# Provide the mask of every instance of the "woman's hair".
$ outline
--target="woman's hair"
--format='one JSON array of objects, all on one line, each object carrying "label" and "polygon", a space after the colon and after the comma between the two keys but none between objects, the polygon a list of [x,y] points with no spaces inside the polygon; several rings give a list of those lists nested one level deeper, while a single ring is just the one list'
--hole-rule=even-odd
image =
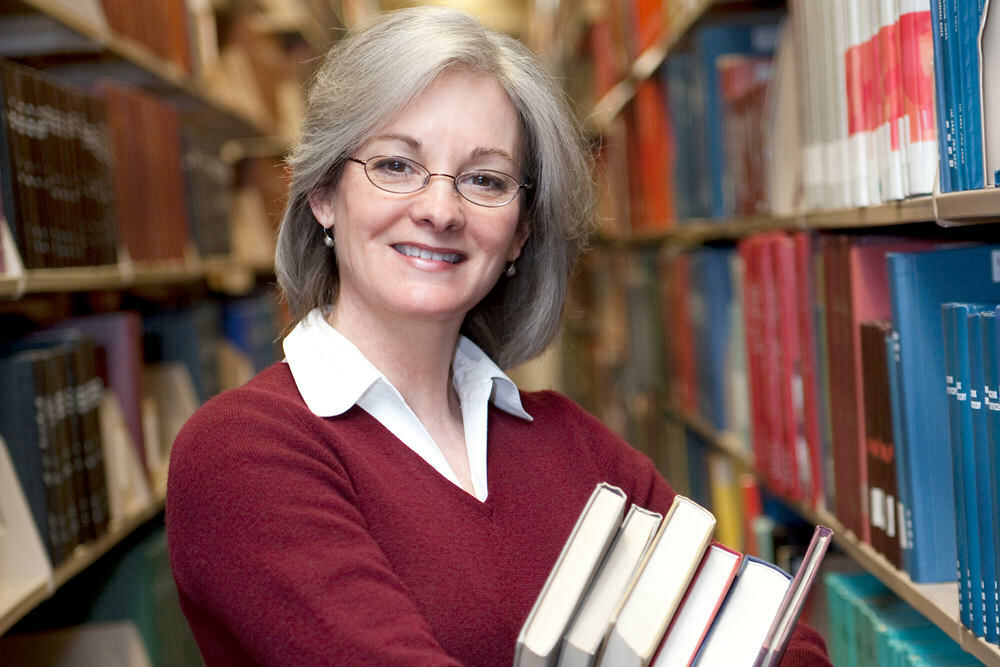
[{"label": "woman's hair", "polygon": [[314,218],[308,200],[315,193],[336,185],[347,158],[444,72],[455,69],[494,77],[510,97],[522,123],[524,152],[523,179],[533,185],[514,205],[521,206],[521,223],[531,232],[518,260],[516,277],[501,277],[490,293],[469,312],[461,330],[504,369],[526,361],[542,352],[559,329],[567,283],[593,222],[593,188],[589,156],[584,137],[560,87],[521,42],[486,28],[464,12],[436,7],[417,7],[384,14],[366,29],[351,33],[332,47],[311,83],[301,140],[288,159],[291,175],[288,203],[279,231],[275,265],[277,277],[294,321],[300,320],[313,308],[335,302],[339,281],[334,252],[324,245],[322,227]]}]

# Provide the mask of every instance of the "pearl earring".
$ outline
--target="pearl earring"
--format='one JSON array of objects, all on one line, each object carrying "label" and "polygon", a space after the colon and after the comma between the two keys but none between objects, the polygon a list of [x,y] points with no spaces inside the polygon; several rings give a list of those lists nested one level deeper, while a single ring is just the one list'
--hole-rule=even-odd
[{"label": "pearl earring", "polygon": [[334,231],[332,227],[324,227],[324,237],[323,241],[326,247],[332,249],[335,245]]},{"label": "pearl earring", "polygon": [[507,265],[504,272],[507,278],[511,278],[516,275],[517,271],[514,261],[510,261]]}]

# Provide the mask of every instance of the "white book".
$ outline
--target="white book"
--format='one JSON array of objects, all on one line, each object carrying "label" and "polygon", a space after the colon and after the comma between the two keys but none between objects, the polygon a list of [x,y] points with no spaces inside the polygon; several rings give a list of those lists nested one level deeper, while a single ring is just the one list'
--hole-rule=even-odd
[{"label": "white book", "polygon": [[682,603],[669,627],[653,663],[654,667],[686,667],[691,663],[710,627],[740,567],[742,554],[716,542],[709,547]]},{"label": "white book", "polygon": [[678,495],[661,524],[652,544],[643,559],[617,614],[617,620],[609,635],[599,664],[616,667],[644,666],[648,665],[700,562],[712,536],[716,522],[715,517],[707,510],[688,498]]},{"label": "white book", "polygon": [[662,520],[662,515],[632,505],[611,548],[564,639],[558,662],[559,667],[590,666],[596,661],[601,645],[613,622],[613,615],[626,591],[628,585],[655,533]]},{"label": "white book", "polygon": [[582,511],[520,632],[517,642],[514,662],[515,667],[552,666],[556,664],[561,641],[568,627],[622,522],[626,498],[623,490],[603,482],[597,486]]},{"label": "white book", "polygon": [[712,626],[699,651],[696,662],[699,667],[752,667],[758,655],[774,619],[789,588],[791,578],[789,574],[775,565],[751,556],[745,556],[741,567]]}]

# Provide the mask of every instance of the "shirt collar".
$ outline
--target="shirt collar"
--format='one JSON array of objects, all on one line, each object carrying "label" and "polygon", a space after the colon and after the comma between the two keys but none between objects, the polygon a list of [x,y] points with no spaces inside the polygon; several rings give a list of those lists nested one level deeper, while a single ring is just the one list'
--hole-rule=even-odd
[{"label": "shirt collar", "polygon": [[[293,328],[283,342],[285,357],[300,394],[310,411],[321,417],[336,416],[346,412],[380,381],[391,387],[387,379],[361,352],[356,346],[329,324],[322,308],[315,308]],[[453,360],[453,382],[461,400],[466,401],[483,395],[497,407],[512,415],[532,422],[532,417],[524,410],[517,386],[471,339],[461,336]]]}]

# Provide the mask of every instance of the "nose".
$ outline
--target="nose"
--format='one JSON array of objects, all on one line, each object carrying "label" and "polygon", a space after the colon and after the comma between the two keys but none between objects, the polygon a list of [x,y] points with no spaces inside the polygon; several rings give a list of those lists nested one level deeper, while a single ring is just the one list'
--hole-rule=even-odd
[{"label": "nose", "polygon": [[440,173],[432,173],[429,177],[429,181],[426,187],[417,194],[410,209],[414,221],[432,225],[443,232],[452,229],[459,229],[465,225],[465,211],[462,198],[456,189],[454,177],[448,174]]}]

